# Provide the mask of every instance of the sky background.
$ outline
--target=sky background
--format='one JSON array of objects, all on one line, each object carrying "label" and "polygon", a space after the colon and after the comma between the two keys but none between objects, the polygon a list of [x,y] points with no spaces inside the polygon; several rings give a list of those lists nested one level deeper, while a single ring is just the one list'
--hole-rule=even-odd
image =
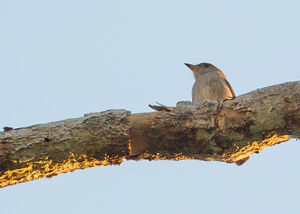
[{"label": "sky background", "polygon": [[[83,116],[84,113],[104,111],[108,109],[127,109],[135,113],[152,111],[147,105],[159,102],[172,107],[180,100],[191,100],[191,89],[194,81],[192,72],[182,63],[211,62],[223,71],[238,96],[263,87],[300,79],[300,54],[299,1],[253,0],[236,1],[166,0],[137,1],[129,0],[80,0],[23,1],[0,0],[0,58],[1,90],[0,126],[20,127]],[[119,166],[97,167],[16,185],[0,189],[0,214],[71,213],[174,213],[300,213],[299,141],[292,140],[254,155],[241,167],[227,163],[194,161],[125,161]]]}]

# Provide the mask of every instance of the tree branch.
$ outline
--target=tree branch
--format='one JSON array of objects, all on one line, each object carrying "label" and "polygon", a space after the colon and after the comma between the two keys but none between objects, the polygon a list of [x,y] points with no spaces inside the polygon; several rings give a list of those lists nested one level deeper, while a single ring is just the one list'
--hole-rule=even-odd
[{"label": "tree branch", "polygon": [[11,130],[8,126],[5,131],[0,133],[0,187],[2,187],[45,177],[51,177],[63,173],[85,168],[115,164],[120,164],[124,158],[135,160],[166,160],[196,159],[208,161],[212,160],[233,163],[240,165],[247,161],[250,155],[258,152],[265,148],[288,140],[292,138],[300,138],[300,81],[297,81],[269,87],[254,91],[231,100],[220,102],[208,100],[198,105],[193,105],[189,102],[179,102],[175,108],[167,107],[168,111],[163,111],[150,113],[132,114],[125,110],[111,110],[99,113],[86,114],[84,117]]}]

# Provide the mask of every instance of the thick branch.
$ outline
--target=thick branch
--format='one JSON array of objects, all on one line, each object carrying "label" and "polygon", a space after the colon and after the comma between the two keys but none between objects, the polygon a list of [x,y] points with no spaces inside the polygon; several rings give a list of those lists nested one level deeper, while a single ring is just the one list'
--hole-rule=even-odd
[{"label": "thick branch", "polygon": [[1,187],[44,177],[50,177],[62,173],[80,169],[103,165],[120,164],[123,158],[139,160],[144,159],[168,159],[172,160],[187,159],[212,160],[228,162],[235,162],[239,165],[246,161],[251,154],[257,153],[265,147],[274,145],[292,138],[300,138],[300,82],[291,82],[258,90],[221,103],[214,101],[206,101],[196,106],[188,102],[180,102],[175,109],[171,108],[167,111],[150,113],[134,114],[124,110],[113,110],[92,114],[88,114],[81,118],[67,120],[46,124],[11,130],[7,127],[5,132],[0,133],[0,183]]}]

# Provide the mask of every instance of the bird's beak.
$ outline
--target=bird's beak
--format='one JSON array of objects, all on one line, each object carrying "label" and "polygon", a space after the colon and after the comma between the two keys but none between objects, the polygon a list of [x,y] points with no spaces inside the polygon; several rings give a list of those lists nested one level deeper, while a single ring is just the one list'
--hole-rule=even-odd
[{"label": "bird's beak", "polygon": [[184,64],[193,71],[196,71],[197,66],[191,64],[185,63]]}]

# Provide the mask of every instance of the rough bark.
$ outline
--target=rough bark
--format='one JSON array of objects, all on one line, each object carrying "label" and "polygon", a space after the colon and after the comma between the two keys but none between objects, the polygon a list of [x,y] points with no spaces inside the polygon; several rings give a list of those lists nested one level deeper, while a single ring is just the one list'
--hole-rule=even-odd
[{"label": "rough bark", "polygon": [[189,102],[179,102],[176,107],[163,111],[150,113],[132,114],[125,110],[110,110],[105,112],[88,114],[81,118],[62,121],[11,130],[7,127],[0,134],[0,187],[28,181],[45,177],[51,177],[58,174],[91,167],[115,164],[120,164],[124,158],[138,160],[148,159],[153,160],[165,160],[195,159],[208,161],[212,160],[233,163],[240,165],[247,161],[250,155],[270,146],[286,141],[292,138],[300,138],[300,81],[297,81],[269,87],[254,91],[231,100],[220,102],[208,100],[198,105],[193,105]]}]

